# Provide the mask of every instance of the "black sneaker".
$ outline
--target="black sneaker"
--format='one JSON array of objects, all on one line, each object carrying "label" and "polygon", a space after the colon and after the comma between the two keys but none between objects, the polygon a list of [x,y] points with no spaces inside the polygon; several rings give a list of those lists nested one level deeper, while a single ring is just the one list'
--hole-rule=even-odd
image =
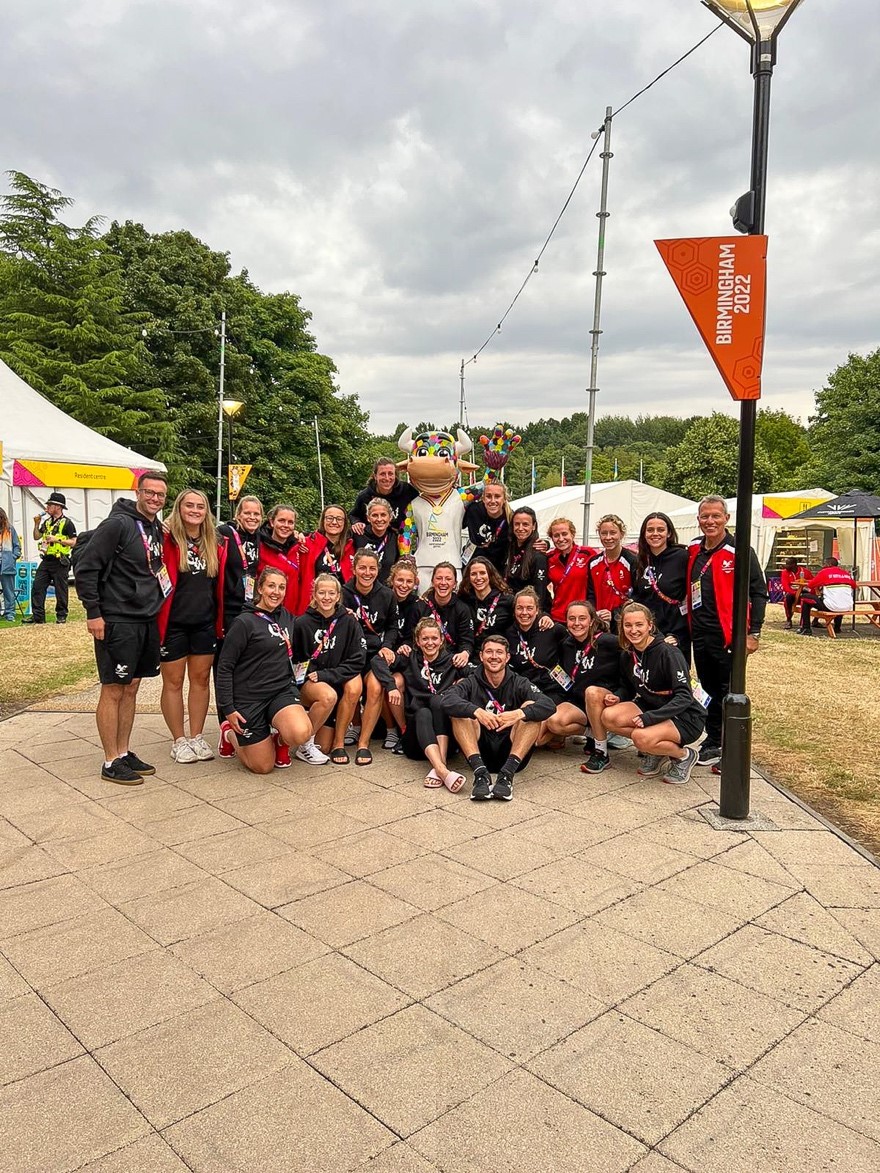
[{"label": "black sneaker", "polygon": [[584,754],[588,756],[593,754],[595,751],[595,739],[591,736],[586,736],[584,741],[583,750]]},{"label": "black sneaker", "polygon": [[489,772],[485,767],[475,771],[474,775],[472,791],[470,797],[474,801],[485,801],[491,799],[493,794],[492,780]]},{"label": "black sneaker", "polygon": [[405,752],[404,744],[402,734],[394,746],[391,751],[392,754],[398,756],[403,756]]},{"label": "black sneaker", "polygon": [[130,750],[118,760],[121,760],[128,766],[130,770],[139,775],[146,776],[155,774],[155,767],[146,763],[137,756],[134,752]]},{"label": "black sneaker", "polygon": [[103,779],[119,785],[132,786],[143,784],[143,778],[131,768],[123,758],[116,758],[109,766],[103,765],[101,775]]},{"label": "black sneaker", "polygon": [[721,750],[719,746],[705,742],[701,747],[699,751],[698,760],[697,764],[701,766],[711,766],[719,763],[721,759]]},{"label": "black sneaker", "polygon": [[57,626],[58,625],[64,624],[67,622],[66,618],[60,618],[55,621]]},{"label": "black sneaker", "polygon": [[38,619],[31,617],[29,617],[22,620],[23,625],[43,625],[45,622],[45,620]]},{"label": "black sneaker", "polygon": [[497,774],[493,791],[493,798],[500,799],[506,801],[510,801],[513,796],[512,792],[513,788],[513,776],[508,772],[503,770]]}]

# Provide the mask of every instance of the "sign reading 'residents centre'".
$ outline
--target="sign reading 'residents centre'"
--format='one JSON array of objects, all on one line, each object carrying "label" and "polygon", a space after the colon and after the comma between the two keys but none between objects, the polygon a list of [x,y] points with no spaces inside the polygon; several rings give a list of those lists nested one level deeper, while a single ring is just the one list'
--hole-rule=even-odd
[{"label": "sign reading 'residents centre'", "polygon": [[735,400],[760,399],[765,319],[767,237],[762,235],[658,240],[656,245],[727,387]]}]

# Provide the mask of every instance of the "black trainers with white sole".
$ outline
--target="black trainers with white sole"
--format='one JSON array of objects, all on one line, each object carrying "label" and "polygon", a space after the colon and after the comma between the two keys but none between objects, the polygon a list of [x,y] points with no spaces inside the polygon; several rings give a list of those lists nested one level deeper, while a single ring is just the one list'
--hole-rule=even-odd
[{"label": "black trainers with white sole", "polygon": [[497,774],[493,790],[493,798],[505,801],[510,801],[513,796],[513,776],[508,771],[503,770]]},{"label": "black trainers with white sole", "polygon": [[720,746],[710,744],[707,740],[700,748],[697,761],[697,764],[701,766],[710,766],[719,763],[721,759],[721,750]]},{"label": "black trainers with white sole", "polygon": [[472,801],[486,801],[492,798],[493,793],[492,780],[491,776],[488,770],[485,768],[475,770],[474,774],[472,790],[470,797]]}]

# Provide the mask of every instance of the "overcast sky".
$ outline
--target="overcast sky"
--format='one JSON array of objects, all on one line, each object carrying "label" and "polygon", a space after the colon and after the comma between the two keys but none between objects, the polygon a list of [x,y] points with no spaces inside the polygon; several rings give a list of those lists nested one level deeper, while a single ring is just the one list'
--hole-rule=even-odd
[{"label": "overcast sky", "polygon": [[[153,232],[187,227],[269,291],[291,289],[311,312],[319,348],[337,361],[341,391],[358,394],[377,431],[403,420],[447,422],[458,416],[459,364],[484,342],[528,270],[583,162],[607,104],[616,108],[712,28],[716,19],[695,0],[640,0],[595,4],[577,0],[115,0],[32,0],[5,7],[0,56],[0,162],[57,187],[76,200],[75,216],[141,220]],[[764,404],[809,416],[815,391],[849,352],[876,348],[880,315],[880,17],[877,0],[805,0],[782,33],[773,87],[767,227],[770,238]],[[725,27],[614,121],[600,367],[599,414],[732,412],[734,408],[652,243],[656,237],[730,234],[729,206],[748,186],[752,88],[746,43]],[[588,382],[600,169],[597,152],[537,272],[503,328],[467,373],[469,419],[526,421],[584,409]]]}]

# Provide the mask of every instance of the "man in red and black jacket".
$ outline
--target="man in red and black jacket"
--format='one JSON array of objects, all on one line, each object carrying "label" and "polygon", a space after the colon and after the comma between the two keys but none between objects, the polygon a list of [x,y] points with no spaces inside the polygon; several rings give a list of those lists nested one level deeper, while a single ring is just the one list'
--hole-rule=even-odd
[{"label": "man in red and black jacket", "polygon": [[[735,548],[733,538],[726,528],[730,516],[723,498],[711,495],[703,498],[698,504],[698,523],[704,537],[692,540],[688,548],[688,615],[692,634],[694,663],[700,683],[710,698],[707,708],[706,739],[699,753],[699,765],[713,765],[721,761],[722,702],[730,687],[733,614]],[[767,602],[767,588],[756,554],[750,550],[749,610],[746,646],[748,655],[757,650]]]},{"label": "man in red and black jacket", "polygon": [[[830,557],[823,562],[823,566],[803,590],[801,597],[801,622],[798,631],[799,635],[811,636],[811,610],[821,600],[822,609],[829,611],[845,611],[852,610],[857,584],[851,573],[840,566],[836,558]],[[842,613],[834,619],[835,632],[840,633],[842,624]]]}]

